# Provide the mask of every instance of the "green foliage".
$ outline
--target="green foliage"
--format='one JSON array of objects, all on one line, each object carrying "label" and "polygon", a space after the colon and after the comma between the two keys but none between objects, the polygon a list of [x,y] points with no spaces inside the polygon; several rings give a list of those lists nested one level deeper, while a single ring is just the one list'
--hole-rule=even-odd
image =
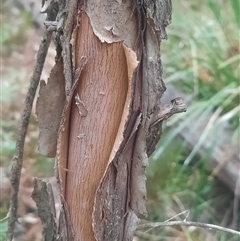
[{"label": "green foliage", "polygon": [[[23,45],[26,38],[26,34],[32,22],[31,13],[23,9],[19,9],[14,5],[7,5],[7,1],[5,1],[0,12],[2,21],[1,35],[0,40],[2,55],[6,57],[6,62],[3,62],[1,88],[0,102],[2,106],[2,110],[0,122],[1,126],[0,135],[1,141],[0,145],[1,149],[1,156],[0,165],[10,169],[9,164],[14,154],[18,129],[18,123],[20,120],[20,116],[22,113],[22,107],[28,85],[28,78],[27,68],[16,66],[17,61],[13,58],[9,58],[13,51],[17,50],[19,53],[19,46]],[[39,154],[36,156],[37,135],[36,130],[36,121],[34,117],[30,121],[30,128],[26,140],[24,156],[24,163],[29,168],[33,165],[34,167],[32,171],[42,176],[51,176],[53,172],[53,167],[54,163],[53,159],[47,159]],[[28,138],[30,138],[31,142],[28,142]]]},{"label": "green foliage", "polygon": [[[191,9],[186,10],[187,6],[179,2],[175,2],[176,7],[173,16],[173,22],[169,29],[169,40],[163,44],[163,59],[166,81],[174,83],[187,93],[194,93],[194,100],[207,100],[230,84],[232,84],[230,95],[234,91],[234,100],[225,107],[223,113],[228,111],[235,107],[237,102],[237,97],[239,97],[239,93],[236,93],[239,86],[238,65],[240,59],[238,42],[239,30],[234,20],[231,5],[221,1],[218,2],[209,0],[209,8],[202,9],[203,12],[195,11]],[[181,13],[187,11],[187,17]],[[221,11],[224,7],[225,11]]]},{"label": "green foliage", "polygon": [[8,223],[7,219],[3,221],[0,221],[0,241],[4,241],[5,240],[5,236],[7,229]]},{"label": "green foliage", "polygon": [[49,177],[53,175],[53,170],[55,161],[54,158],[50,159],[47,158],[39,154],[37,154],[36,158],[37,160],[35,164],[32,169],[33,173],[34,173],[38,176],[40,176]]},{"label": "green foliage", "polygon": [[0,100],[2,107],[2,113],[0,121],[1,127],[0,133],[1,143],[0,142],[1,148],[1,157],[0,165],[2,165],[9,162],[13,156],[15,148],[16,142],[16,134],[17,130],[13,119],[12,121],[12,116],[14,116],[14,111],[18,116],[20,111],[15,109],[18,107],[11,104],[14,101],[18,102],[17,98],[21,95],[22,87],[20,79],[25,77],[25,73],[21,72],[15,68],[9,67],[4,69],[4,74],[2,75],[1,92]]},{"label": "green foliage", "polygon": [[[18,44],[23,42],[25,38],[26,32],[26,30],[29,26],[31,22],[31,17],[30,13],[25,11],[20,12],[14,16],[14,15],[15,14],[11,13],[6,14],[6,12],[1,12],[2,24],[1,33],[0,44],[3,46],[7,46],[8,44],[8,48],[11,44]],[[2,11],[9,11],[6,9],[4,7]],[[11,19],[8,15],[12,15]]]},{"label": "green foliage", "polygon": [[[168,140],[158,152],[158,156],[168,143],[187,125],[191,124],[193,129],[200,125],[203,119],[210,115],[210,120],[214,123],[205,130],[199,142],[191,153],[185,164],[189,163],[197,152],[199,148],[209,135],[218,129],[231,128],[234,132],[232,139],[233,143],[237,141],[239,137],[239,127],[240,109],[239,104],[240,96],[239,69],[240,51],[238,41],[240,30],[238,27],[238,17],[234,18],[234,13],[236,16],[236,1],[232,1],[232,5],[223,1],[217,1],[207,0],[204,5],[199,3],[197,10],[196,5],[185,2],[174,2],[175,6],[173,16],[173,22],[169,29],[169,40],[163,44],[163,60],[166,79],[166,83],[173,83],[183,91],[191,96],[192,102],[185,117],[185,121],[179,126],[178,130],[174,130],[170,135]],[[176,122],[180,117],[174,117],[169,123]],[[181,13],[187,12],[187,17]],[[215,142],[219,142],[216,138]]]},{"label": "green foliage", "polygon": [[[240,97],[239,68],[240,57],[239,40],[240,29],[239,0],[228,1],[218,0],[194,1],[173,1],[173,18],[172,23],[168,28],[168,41],[162,43],[162,59],[165,81],[176,86],[182,91],[190,96],[191,102],[186,113],[177,115],[168,120],[164,129],[163,136],[149,162],[149,167],[147,173],[148,207],[149,219],[153,221],[163,221],[187,209],[192,210],[188,220],[213,223],[220,225],[224,216],[229,210],[230,203],[234,196],[230,191],[216,180],[211,178],[206,170],[206,164],[212,154],[214,148],[221,144],[224,138],[218,140],[216,134],[228,128],[233,131],[232,143],[236,144],[239,140],[240,129],[239,124],[240,111],[239,104]],[[186,126],[190,126],[193,133],[207,118],[209,121],[198,142],[191,151],[188,146],[178,135]],[[143,235],[140,240],[162,240],[174,234],[167,229],[155,229],[148,232],[149,237]],[[185,240],[206,240],[205,236],[200,232],[183,229],[185,233]],[[196,155],[205,141],[212,137],[212,145],[201,158]],[[219,232],[210,236],[217,240],[224,240],[235,241],[236,237]],[[231,225],[231,218],[225,226]]]},{"label": "green foliage", "polygon": [[25,78],[26,73],[24,71],[20,71],[14,67],[8,67],[4,69],[4,73],[2,77],[1,90],[2,88],[0,99],[1,103],[9,103],[17,98],[19,98],[19,94],[21,94],[22,88],[22,84],[21,80]]},{"label": "green foliage", "polygon": [[13,135],[14,135],[14,133],[10,131],[5,131],[7,129],[6,127],[10,125],[10,123],[7,123],[2,121],[2,128],[5,129],[4,132],[5,133],[1,133],[0,138],[1,136],[1,158],[0,165],[3,165],[4,161],[6,163],[8,161],[12,158],[16,143],[15,139]]},{"label": "green foliage", "polygon": [[[149,214],[148,219],[155,222],[161,222],[185,210],[190,210],[189,220],[194,221],[218,224],[221,225],[218,220],[222,218],[228,212],[229,200],[233,200],[234,196],[227,188],[214,179],[210,178],[209,174],[206,170],[205,164],[208,158],[211,154],[211,150],[201,159],[195,156],[191,164],[187,166],[183,164],[189,153],[187,145],[180,137],[176,137],[172,143],[165,148],[159,158],[155,160],[154,155],[150,158],[149,167],[147,173],[148,178],[147,180],[148,200],[147,204]],[[144,240],[154,240],[151,235],[157,235],[159,239],[155,240],[166,240],[163,238],[173,234],[169,230],[161,228],[149,232],[149,239],[141,239]],[[204,234],[196,231],[192,232],[185,230],[186,240],[206,240]],[[159,143],[159,147],[163,145],[171,132],[171,129],[165,129],[165,134]],[[234,240],[233,236],[225,235],[230,240]],[[223,236],[220,232],[216,235]],[[182,216],[179,220],[185,219]]]},{"label": "green foliage", "polygon": [[240,10],[240,4],[238,0],[230,0],[230,1],[232,5],[232,7],[236,21],[237,24],[239,29],[240,29],[240,14],[239,16]]}]

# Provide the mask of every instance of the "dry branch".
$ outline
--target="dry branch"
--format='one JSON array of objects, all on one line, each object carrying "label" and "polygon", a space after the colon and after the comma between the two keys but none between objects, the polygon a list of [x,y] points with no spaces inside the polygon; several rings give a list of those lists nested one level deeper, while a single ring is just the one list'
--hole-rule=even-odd
[{"label": "dry branch", "polygon": [[[12,160],[11,179],[11,186],[12,184],[11,193],[11,198],[10,207],[8,215],[9,219],[7,235],[7,240],[10,241],[13,239],[13,236],[15,225],[18,219],[17,215],[18,207],[18,195],[20,179],[23,160],[23,156],[25,140],[33,103],[38,85],[40,80],[41,75],[49,47],[51,41],[52,31],[46,29],[43,34],[37,55],[36,63],[33,70],[33,73],[30,79],[30,84],[25,98],[23,114],[21,121],[18,137],[16,145],[15,155]],[[47,10],[46,9],[47,15],[47,20],[53,21],[56,17],[56,3],[52,1]]]},{"label": "dry branch", "polygon": [[46,29],[43,35],[37,56],[36,64],[34,68],[33,73],[30,80],[30,85],[25,100],[23,114],[20,126],[17,143],[16,144],[16,148],[15,155],[12,161],[11,180],[12,189],[11,190],[11,200],[9,214],[9,221],[7,235],[7,240],[11,241],[13,237],[14,228],[17,220],[18,200],[18,195],[21,173],[23,158],[23,153],[26,135],[33,104],[34,99],[36,92],[40,79],[43,67],[49,46],[51,41],[51,37],[52,33]]},{"label": "dry branch", "polygon": [[152,223],[142,224],[138,226],[138,230],[147,229],[145,228],[151,229],[159,227],[163,227],[178,226],[193,226],[207,229],[208,230],[213,230],[222,231],[236,235],[240,236],[240,232],[235,230],[223,227],[216,225],[204,223],[187,221],[170,221],[168,222],[162,222]]}]

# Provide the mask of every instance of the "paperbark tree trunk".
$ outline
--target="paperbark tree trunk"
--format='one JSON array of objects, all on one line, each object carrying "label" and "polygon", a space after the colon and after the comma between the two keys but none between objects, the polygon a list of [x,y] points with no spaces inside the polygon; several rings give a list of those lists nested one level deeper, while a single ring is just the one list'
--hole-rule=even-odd
[{"label": "paperbark tree trunk", "polygon": [[[184,111],[185,107],[178,97],[166,106],[161,106],[161,98],[165,88],[162,78],[162,69],[160,57],[160,47],[161,39],[166,38],[165,27],[171,22],[171,0],[147,1],[137,1],[88,0],[84,1],[70,0],[61,4],[57,22],[63,22],[62,28],[58,27],[57,42],[57,60],[47,85],[52,85],[52,90],[46,90],[44,84],[40,90],[40,96],[38,102],[38,115],[43,117],[39,122],[40,128],[39,148],[41,152],[49,156],[56,156],[57,161],[56,170],[62,197],[63,208],[60,216],[59,227],[62,240],[71,240],[72,234],[75,240],[131,240],[139,220],[137,214],[147,214],[145,204],[146,195],[145,180],[145,169],[148,161],[147,156],[152,153],[160,137],[162,121],[175,113]],[[50,109],[46,109],[46,101],[50,97],[48,105]],[[59,127],[58,136],[55,132]],[[52,123],[51,129],[48,123]]]}]

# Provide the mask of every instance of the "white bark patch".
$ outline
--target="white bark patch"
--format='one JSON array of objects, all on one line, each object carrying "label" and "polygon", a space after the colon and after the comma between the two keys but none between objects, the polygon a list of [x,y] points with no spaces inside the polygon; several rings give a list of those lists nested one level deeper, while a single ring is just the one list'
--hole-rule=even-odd
[{"label": "white bark patch", "polygon": [[38,121],[39,125],[39,130],[38,149],[40,153],[48,157],[55,157],[56,153],[57,143],[57,135],[60,123],[61,117],[62,112],[65,101],[64,79],[62,61],[58,61],[52,70],[47,84],[43,81],[41,81],[40,86],[39,96],[37,100],[36,111]]}]

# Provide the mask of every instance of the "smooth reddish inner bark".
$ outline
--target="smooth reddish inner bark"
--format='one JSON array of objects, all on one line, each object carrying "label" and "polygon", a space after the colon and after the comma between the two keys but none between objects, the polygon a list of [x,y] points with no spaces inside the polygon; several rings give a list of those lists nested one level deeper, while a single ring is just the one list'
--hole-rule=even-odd
[{"label": "smooth reddish inner bark", "polygon": [[74,230],[76,236],[76,240],[95,240],[92,228],[92,216],[95,192],[105,171],[106,167],[117,133],[121,119],[128,89],[128,77],[126,60],[122,43],[111,43],[113,44],[102,43],[94,34],[87,15],[83,12],[80,12],[79,23],[75,41],[75,69],[79,68],[81,56],[86,56],[86,64],[79,78],[74,97],[78,94],[87,108],[88,114],[84,117],[79,114],[79,110],[73,97],[71,109],[70,122],[69,142],[66,183],[65,196]]}]

